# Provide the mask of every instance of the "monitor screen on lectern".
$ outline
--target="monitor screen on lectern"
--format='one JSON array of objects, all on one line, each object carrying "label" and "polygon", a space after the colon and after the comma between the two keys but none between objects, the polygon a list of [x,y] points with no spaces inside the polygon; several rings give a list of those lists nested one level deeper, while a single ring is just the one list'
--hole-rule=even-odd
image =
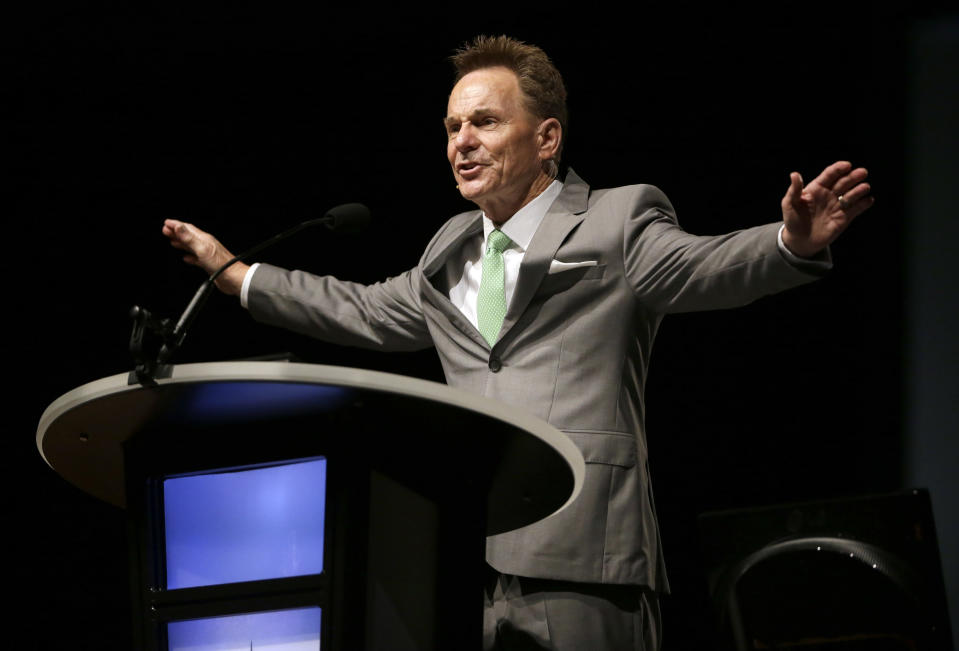
[{"label": "monitor screen on lectern", "polygon": [[174,589],[322,573],[323,567],[326,490],[326,458],[313,458],[263,466],[170,477],[163,480],[164,520],[167,589]]},{"label": "monitor screen on lectern", "polygon": [[296,609],[216,617],[170,622],[167,627],[168,651],[215,651],[257,649],[268,649],[272,651],[316,651],[320,649],[321,629],[321,613],[319,608]]}]

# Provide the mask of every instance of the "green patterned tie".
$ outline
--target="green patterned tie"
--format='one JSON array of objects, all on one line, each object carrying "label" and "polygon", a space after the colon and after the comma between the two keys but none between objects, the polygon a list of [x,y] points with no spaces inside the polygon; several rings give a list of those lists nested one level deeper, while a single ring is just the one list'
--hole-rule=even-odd
[{"label": "green patterned tie", "polygon": [[499,334],[506,312],[505,283],[505,268],[503,252],[511,243],[510,238],[499,230],[492,230],[488,236],[486,253],[484,257],[481,282],[477,302],[477,310],[479,330],[492,348]]}]

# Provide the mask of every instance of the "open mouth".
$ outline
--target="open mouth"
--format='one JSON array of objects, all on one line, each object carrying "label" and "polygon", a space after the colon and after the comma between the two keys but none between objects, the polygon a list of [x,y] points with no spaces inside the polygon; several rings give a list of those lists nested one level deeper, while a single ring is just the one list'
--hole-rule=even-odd
[{"label": "open mouth", "polygon": [[467,161],[457,165],[457,171],[463,178],[469,178],[478,174],[482,167],[482,164],[474,161]]}]

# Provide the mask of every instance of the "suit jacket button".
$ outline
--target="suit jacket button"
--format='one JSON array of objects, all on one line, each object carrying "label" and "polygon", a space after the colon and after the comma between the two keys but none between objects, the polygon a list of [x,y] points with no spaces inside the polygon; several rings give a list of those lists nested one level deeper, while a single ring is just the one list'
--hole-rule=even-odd
[{"label": "suit jacket button", "polygon": [[495,357],[491,357],[489,361],[488,365],[491,371],[495,373],[499,371],[502,367],[502,364],[499,358]]}]

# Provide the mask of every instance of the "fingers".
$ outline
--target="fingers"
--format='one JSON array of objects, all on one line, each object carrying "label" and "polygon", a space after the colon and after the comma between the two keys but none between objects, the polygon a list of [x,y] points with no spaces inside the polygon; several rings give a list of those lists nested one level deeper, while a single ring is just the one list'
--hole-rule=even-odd
[{"label": "fingers", "polygon": [[856,168],[839,178],[830,190],[836,195],[839,207],[848,219],[856,217],[870,207],[874,202],[874,198],[870,196],[871,190],[870,184],[865,182],[869,172],[864,168]]},{"label": "fingers", "polygon": [[[864,168],[857,168],[837,179],[833,186],[829,186],[834,193],[838,195],[849,195],[851,190],[864,182],[868,176],[868,171]],[[868,185],[866,185],[867,189],[868,194]]]},{"label": "fingers", "polygon": [[172,218],[168,218],[164,220],[162,231],[166,235],[173,233],[179,226],[187,224],[186,223]]},{"label": "fingers", "polygon": [[169,239],[172,246],[182,249],[187,248],[186,244],[194,239],[193,233],[191,232],[189,224],[173,219],[165,219],[162,229],[162,234]]},{"label": "fingers", "polygon": [[846,217],[850,221],[873,205],[875,199],[867,193],[850,199],[851,193],[844,196],[846,207],[842,209]]},{"label": "fingers", "polygon": [[201,231],[191,224],[173,219],[167,219],[164,221],[163,232],[167,237],[175,238],[183,242],[192,241]]},{"label": "fingers", "polygon": [[801,174],[797,172],[792,172],[790,175],[790,187],[788,193],[797,198],[800,196],[803,188],[803,180]]},{"label": "fingers", "polygon": [[868,197],[871,191],[871,186],[867,183],[860,183],[848,191],[842,192],[836,191],[837,197],[842,197],[842,201],[840,201],[840,205],[844,204],[848,206],[858,201]]},{"label": "fingers", "polygon": [[802,176],[797,172],[792,172],[790,175],[790,184],[783,199],[783,207],[791,206],[800,201],[803,188],[803,183]]},{"label": "fingers", "polygon": [[843,177],[850,173],[852,166],[850,162],[846,161],[838,161],[827,167],[813,182],[827,189],[833,189],[837,182]]},{"label": "fingers", "polygon": [[830,201],[834,208],[850,219],[860,214],[871,206],[875,201],[870,197],[871,187],[866,181],[869,171],[862,167],[854,169],[849,161],[839,161],[827,167],[816,179],[813,183],[821,188],[816,194],[824,190],[836,199]]},{"label": "fingers", "polygon": [[870,190],[870,186],[864,182],[868,176],[868,171],[862,167],[853,169],[852,165],[847,161],[839,161],[827,167],[813,182],[837,196],[843,196],[847,204],[866,196]]},{"label": "fingers", "polygon": [[217,241],[209,234],[188,223],[173,219],[165,219],[162,230],[163,234],[169,239],[172,246],[179,249],[188,251],[195,254],[199,253],[201,249],[216,249]]}]

